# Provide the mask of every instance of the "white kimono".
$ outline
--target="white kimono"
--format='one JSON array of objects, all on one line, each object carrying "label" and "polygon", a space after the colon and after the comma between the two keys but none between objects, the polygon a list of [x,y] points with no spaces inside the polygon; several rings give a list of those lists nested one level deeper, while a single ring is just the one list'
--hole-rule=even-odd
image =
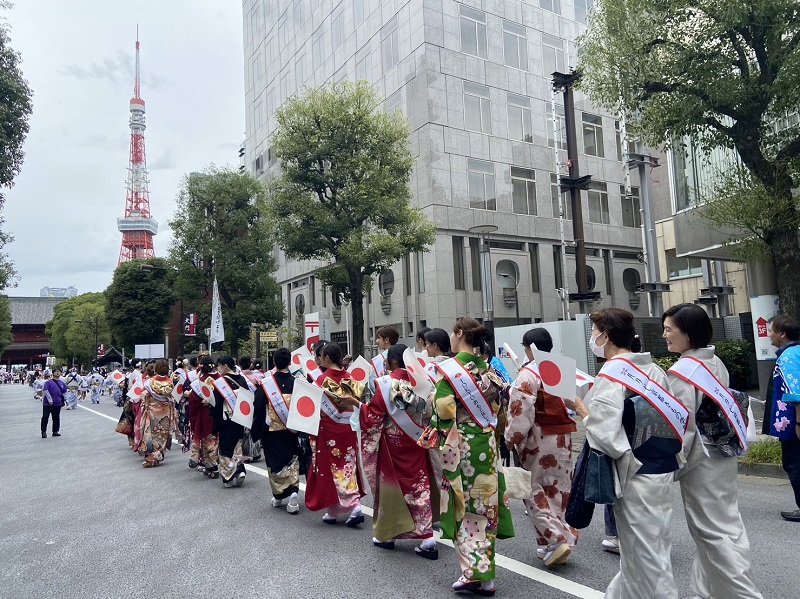
[{"label": "white kimono", "polygon": [[[636,474],[642,465],[634,456],[622,423],[624,400],[629,390],[622,385],[598,376],[586,400],[589,413],[586,423],[586,437],[591,447],[608,455],[615,461],[615,485],[618,499],[613,507],[621,549],[620,570],[610,583],[605,594],[606,599],[678,599],[679,595],[672,575],[671,556],[671,521],[672,511],[671,488],[674,473],[656,474]],[[669,384],[663,371],[653,363],[649,353],[629,353],[620,355],[635,365],[656,382],[669,391]]]},{"label": "white kimono", "polygon": [[[740,599],[762,599],[761,595],[751,579],[751,555],[748,537],[739,512],[737,479],[738,459],[723,456],[713,444],[707,443],[696,429],[695,415],[700,406],[703,394],[689,383],[668,372],[669,382],[675,395],[690,410],[689,425],[682,449],[687,463],[675,476],[680,485],[688,527],[696,546],[691,579],[691,587],[694,594],[707,599],[722,599],[733,597]],[[723,363],[717,358],[713,347],[687,351],[683,355],[700,359],[724,386],[729,386],[729,375]]]}]

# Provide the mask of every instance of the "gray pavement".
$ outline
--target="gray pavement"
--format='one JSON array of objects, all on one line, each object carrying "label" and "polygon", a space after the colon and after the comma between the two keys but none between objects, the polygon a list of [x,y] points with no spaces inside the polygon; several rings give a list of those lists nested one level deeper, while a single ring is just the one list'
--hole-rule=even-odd
[{"label": "gray pavement", "polygon": [[[0,598],[253,597],[453,597],[449,587],[458,575],[454,550],[442,546],[437,563],[415,557],[412,542],[399,542],[393,553],[371,547],[370,519],[358,530],[324,525],[319,515],[302,509],[297,517],[271,507],[267,479],[251,471],[243,488],[229,489],[190,470],[179,450],[170,451],[162,467],[143,470],[140,459],[129,450],[125,438],[113,431],[120,410],[106,397],[98,407],[87,402],[78,411],[62,412],[62,438],[39,438],[40,406],[27,386],[0,385],[0,445],[4,453],[0,476]],[[535,598],[599,597],[618,568],[618,558],[598,549],[603,536],[602,512],[598,510],[593,524],[581,534],[579,546],[567,565],[547,571],[535,556],[535,543],[520,501],[511,502],[518,537],[497,543],[498,561],[508,567],[498,568],[498,596]],[[765,598],[800,597],[795,555],[800,524],[783,522],[778,511],[793,508],[791,490],[784,480],[740,476],[740,506],[753,548],[753,572]],[[673,565],[681,596],[689,596],[688,578],[693,546],[685,525],[678,491],[675,487]]]}]

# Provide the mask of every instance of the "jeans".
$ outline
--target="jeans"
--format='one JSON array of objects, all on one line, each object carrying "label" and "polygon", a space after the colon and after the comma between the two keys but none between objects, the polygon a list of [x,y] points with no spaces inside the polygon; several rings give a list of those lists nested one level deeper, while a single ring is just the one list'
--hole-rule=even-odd
[{"label": "jeans", "polygon": [[787,441],[781,441],[782,449],[782,462],[783,468],[787,473],[794,492],[796,505],[800,508],[800,439],[795,438]]},{"label": "jeans", "polygon": [[43,414],[41,420],[41,433],[47,432],[46,431],[49,418],[52,414],[52,432],[55,433],[59,432],[60,426],[60,413],[62,406],[56,406],[43,404]]}]

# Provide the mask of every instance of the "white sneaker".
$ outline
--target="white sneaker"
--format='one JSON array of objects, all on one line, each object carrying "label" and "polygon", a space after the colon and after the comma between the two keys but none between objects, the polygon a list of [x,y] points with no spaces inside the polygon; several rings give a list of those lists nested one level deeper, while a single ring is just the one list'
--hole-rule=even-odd
[{"label": "white sneaker", "polygon": [[547,548],[545,547],[538,547],[536,551],[537,558],[544,560],[547,553]]},{"label": "white sneaker", "polygon": [[289,500],[288,498],[278,499],[273,497],[271,500],[271,505],[276,508],[285,506],[287,505]]},{"label": "white sneaker", "polygon": [[299,499],[296,492],[289,497],[288,502],[286,509],[287,513],[292,514],[299,514]]},{"label": "white sneaker", "polygon": [[611,553],[618,554],[620,553],[620,545],[618,537],[612,537],[603,540],[601,545],[602,545],[603,550]]}]

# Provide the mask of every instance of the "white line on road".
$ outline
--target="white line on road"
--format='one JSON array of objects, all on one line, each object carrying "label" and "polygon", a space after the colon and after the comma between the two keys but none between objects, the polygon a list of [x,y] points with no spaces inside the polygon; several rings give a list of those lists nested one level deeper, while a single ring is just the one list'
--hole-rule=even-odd
[{"label": "white line on road", "polygon": [[[505,556],[498,553],[495,557],[496,566],[510,571],[522,576],[581,599],[603,599],[605,593],[546,571],[535,568],[523,562]],[[244,464],[247,470],[267,479],[268,473],[265,469],[250,464]],[[78,405],[83,409],[117,423],[118,419],[82,405]],[[374,512],[367,506],[363,506],[362,510],[365,515],[372,517]],[[454,548],[453,543],[445,539],[439,539],[438,543]],[[300,483],[300,488],[304,493],[306,488],[305,483]]]}]

